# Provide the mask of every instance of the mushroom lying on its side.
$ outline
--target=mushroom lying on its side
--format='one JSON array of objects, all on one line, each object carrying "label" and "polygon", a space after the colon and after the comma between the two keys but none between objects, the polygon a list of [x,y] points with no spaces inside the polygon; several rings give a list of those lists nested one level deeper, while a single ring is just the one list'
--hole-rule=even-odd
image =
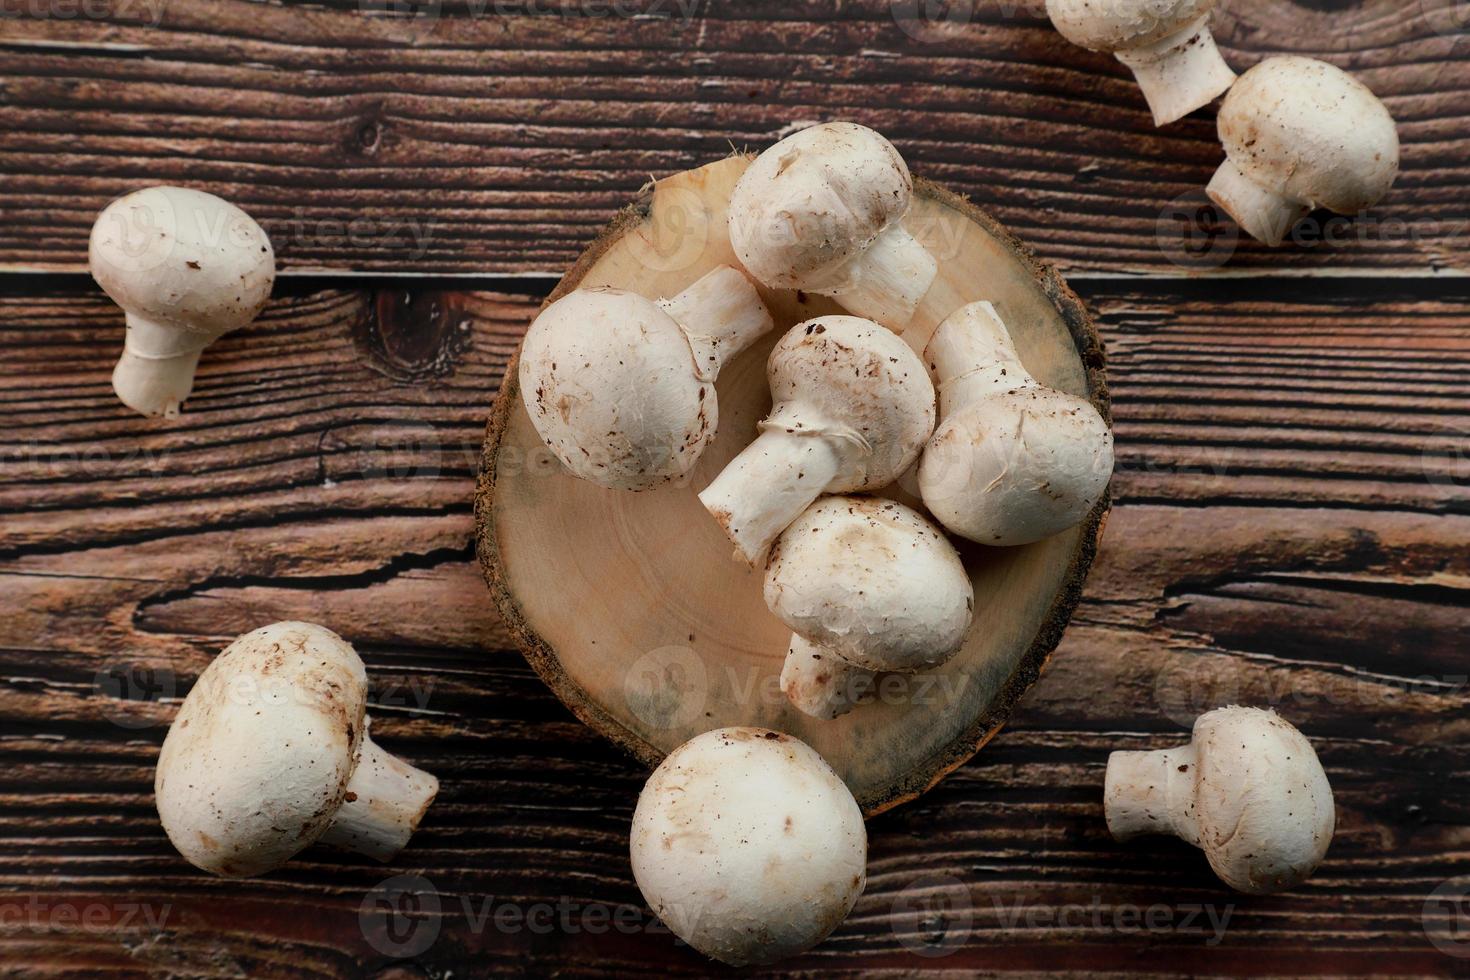
[{"label": "mushroom lying on its side", "polygon": [[1105,816],[1110,833],[1119,841],[1146,834],[1171,834],[1203,849],[1214,872],[1229,886],[1246,894],[1266,894],[1289,888],[1306,879],[1322,861],[1334,833],[1335,815],[1332,791],[1312,746],[1300,732],[1272,711],[1233,706],[1210,711],[1196,719],[1191,743],[1168,750],[1114,752],[1109,757],[1105,779]]},{"label": "mushroom lying on its side", "polygon": [[203,671],[181,707],[165,739],[155,772],[156,807],[171,842],[192,865],[221,876],[246,877],[270,872],[318,839],[387,862],[406,845],[439,788],[436,778],[381,750],[367,734],[367,676],[354,648],[328,629],[308,623],[280,622],[238,637]]},{"label": "mushroom lying on its side", "polygon": [[913,183],[905,162],[890,142],[872,129],[849,122],[832,122],[809,127],[783,139],[759,155],[741,177],[731,195],[728,220],[731,243],[743,266],[759,281],[772,288],[802,290],[833,297],[848,311],[902,332],[937,274],[937,261],[901,224],[911,205]]},{"label": "mushroom lying on its side", "polygon": [[650,907],[674,934],[705,955],[734,966],[770,963],[805,951],[825,939],[847,915],[865,886],[867,839],[861,811],[845,784],[815,750],[789,735],[758,728],[738,727],[707,731],[674,750],[653,773],[643,789],[633,817],[630,848],[635,879]]},{"label": "mushroom lying on its side", "polygon": [[736,269],[721,265],[672,298],[655,303],[635,293],[608,287],[576,289],[544,308],[529,328],[520,354],[518,378],[530,418],[541,440],[575,476],[610,489],[643,490],[687,475],[714,436],[719,422],[715,380],[722,367],[772,327],[772,319],[753,285]]},{"label": "mushroom lying on its side", "polygon": [[921,497],[935,518],[953,533],[983,544],[998,546],[1022,545],[1043,539],[1081,522],[1106,491],[1113,467],[1113,435],[1096,408],[1084,399],[1040,385],[1023,367],[1006,328],[990,302],[977,302],[956,310],[942,323],[924,352],[939,381],[941,420],[924,451],[918,472]]},{"label": "mushroom lying on its side", "polygon": [[876,490],[894,481],[913,462],[934,427],[934,390],[922,362],[910,347],[889,330],[857,316],[825,316],[796,325],[774,346],[766,366],[774,404],[768,417],[759,424],[760,435],[698,496],[735,544],[738,557],[759,568],[775,538],[821,494]]},{"label": "mushroom lying on its side", "polygon": [[116,199],[98,215],[89,239],[89,267],[94,280],[125,313],[127,331],[123,353],[114,370],[112,384],[119,400],[144,415],[174,417],[191,392],[201,352],[222,335],[253,322],[270,297],[275,275],[274,255],[266,232],[243,210],[211,194],[179,187],[155,186]]},{"label": "mushroom lying on its side", "polygon": [[868,692],[875,672],[914,673],[941,665],[959,650],[972,620],[973,588],[959,556],[944,534],[911,508],[887,499],[834,496],[819,500],[786,529],[772,550],[763,589],[769,609],[795,632],[781,674],[781,687],[795,706],[807,714],[828,719],[844,714]]},{"label": "mushroom lying on its side", "polygon": [[1047,0],[1047,12],[1057,30],[1073,43],[1090,50],[1109,52],[1132,70],[1159,127],[1171,123],[1204,106],[1229,89],[1236,77],[1220,54],[1208,24],[1214,0]]},{"label": "mushroom lying on its side", "polygon": [[1366,86],[1334,65],[1299,56],[1270,57],[1245,73],[1224,101],[1218,117],[1218,133],[1228,156],[1207,187],[1208,195],[1251,236],[1271,246],[1280,245],[1297,221],[1320,206],[1345,215],[1355,215],[1375,205],[1389,190],[1398,174],[1400,153],[1396,124],[1383,103]]}]

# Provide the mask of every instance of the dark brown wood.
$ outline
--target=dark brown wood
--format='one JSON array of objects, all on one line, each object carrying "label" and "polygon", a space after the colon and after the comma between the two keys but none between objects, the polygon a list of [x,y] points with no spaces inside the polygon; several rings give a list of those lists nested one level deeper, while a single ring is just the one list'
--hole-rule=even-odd
[{"label": "dark brown wood", "polygon": [[[76,279],[0,279],[0,598],[0,974],[21,977],[332,977],[705,975],[711,968],[651,923],[627,867],[627,825],[645,770],[573,719],[514,651],[474,567],[471,497],[485,414],[540,292],[289,283],[260,323],[211,347],[185,415],[175,424],[136,418],[112,399],[106,377],[121,335],[118,313]],[[1470,288],[1460,281],[1078,284],[1106,338],[1120,462],[1116,502],[1086,594],[1048,670],[993,742],[923,798],[872,820],[870,884],[851,918],[819,949],[789,966],[836,976],[969,970],[1010,975],[1464,976],[1465,962],[1431,946],[1423,923],[1454,921],[1425,900],[1438,885],[1470,873],[1465,616],[1470,569]],[[152,807],[152,766],[176,699],[236,631],[284,616],[318,618],[355,642],[371,668],[380,741],[443,778],[444,790],[408,852],[387,868],[319,848],[262,881],[221,882],[190,869],[167,844]],[[1171,745],[1195,711],[1226,700],[1274,704],[1313,739],[1335,789],[1340,825],[1325,866],[1295,893],[1254,900],[1224,892],[1195,851],[1173,840],[1112,843],[1101,821],[1101,775],[1109,750]],[[440,912],[384,933],[385,878],[421,874],[437,890]],[[438,922],[437,941],[405,961],[384,940],[413,940],[418,921]],[[1192,904],[1231,916],[1218,945],[1203,913],[1181,929]],[[516,913],[550,916],[550,929],[513,924]],[[601,924],[624,907],[624,931]]]},{"label": "dark brown wood", "polygon": [[201,187],[235,200],[269,227],[284,270],[560,274],[608,219],[648,178],[698,166],[738,145],[760,148],[800,121],[847,117],[871,124],[895,140],[916,171],[970,196],[1063,270],[1177,276],[1230,258],[1230,270],[1466,272],[1470,245],[1469,166],[1462,122],[1470,113],[1470,32],[1462,0],[1243,0],[1219,5],[1214,28],[1228,59],[1241,71],[1272,52],[1317,55],[1351,70],[1382,95],[1401,125],[1404,169],[1392,196],[1354,225],[1318,217],[1301,248],[1271,252],[1205,220],[1203,187],[1222,158],[1210,111],[1157,131],[1127,70],[1113,58],[1072,47],[1048,25],[1041,0],[803,0],[561,0],[551,3],[433,0],[423,3],[262,4],[248,0],[30,0],[7,13],[0,51],[0,268],[83,270],[87,232],[98,210],[114,195],[163,180]]}]

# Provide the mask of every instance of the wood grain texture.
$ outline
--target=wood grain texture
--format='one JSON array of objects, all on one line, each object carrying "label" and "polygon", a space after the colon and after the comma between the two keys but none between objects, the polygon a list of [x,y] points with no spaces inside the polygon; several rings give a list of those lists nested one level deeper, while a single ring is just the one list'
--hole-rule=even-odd
[{"label": "wood grain texture", "polygon": [[1470,154],[1462,137],[1470,105],[1470,25],[1461,0],[1237,0],[1216,12],[1216,35],[1237,70],[1281,51],[1319,56],[1351,70],[1382,96],[1400,123],[1405,168],[1391,197],[1354,225],[1319,217],[1300,247],[1277,252],[1234,240],[1234,226],[1212,221],[1202,189],[1222,158],[1210,111],[1156,131],[1128,71],[1113,58],[1072,47],[1048,25],[1041,0],[806,0],[795,4],[756,0],[443,0],[262,4],[243,0],[28,0],[7,14],[0,52],[0,268],[81,271],[89,226],[110,197],[159,180],[199,186],[238,202],[268,227],[285,272],[559,273],[645,180],[704,164],[736,145],[761,148],[797,122],[852,117],[891,136],[916,171],[974,199],[1064,270],[1182,275],[1197,271],[1271,272],[1466,273],[1470,244]]},{"label": "wood grain texture", "polygon": [[[351,977],[704,975],[711,969],[650,921],[628,871],[627,826],[644,771],[571,718],[508,645],[473,565],[471,497],[484,417],[513,348],[539,300],[501,284],[474,291],[298,286],[283,291],[260,323],[211,347],[184,417],[175,425],[133,417],[110,397],[106,375],[121,334],[117,312],[74,280],[0,281],[0,422],[0,974],[19,977]],[[1115,506],[1084,601],[1051,665],[998,738],[927,796],[872,821],[870,882],[852,917],[820,948],[789,966],[834,976],[961,971],[1028,975],[1464,975],[1466,962],[1430,945],[1423,924],[1455,925],[1455,909],[1425,902],[1435,887],[1470,872],[1470,721],[1463,636],[1470,578],[1470,289],[1447,281],[1301,289],[1270,283],[1194,285],[1083,283],[1107,342],[1120,461]],[[444,790],[408,851],[389,868],[317,848],[263,881],[221,882],[189,869],[167,844],[152,808],[152,766],[173,707],[208,660],[239,630],[288,615],[319,619],[358,644],[374,680],[375,738],[443,779]],[[1313,739],[1337,793],[1338,836],[1320,873],[1292,894],[1251,900],[1221,890],[1196,852],[1169,839],[1113,844],[1101,822],[1101,778],[1109,750],[1171,745],[1198,709],[1233,700],[1274,704]],[[385,878],[420,875],[434,890],[391,919]]]}]

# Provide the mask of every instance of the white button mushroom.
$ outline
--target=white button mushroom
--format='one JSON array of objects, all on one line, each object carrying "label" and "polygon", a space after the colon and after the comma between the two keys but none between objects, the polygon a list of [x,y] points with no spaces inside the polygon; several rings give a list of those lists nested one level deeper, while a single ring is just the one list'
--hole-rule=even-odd
[{"label": "white button mushroom", "polygon": [[1171,123],[1204,106],[1229,89],[1236,77],[1220,54],[1207,22],[1217,0],[1046,0],[1047,13],[1058,31],[1073,43],[1090,50],[1112,53],[1132,70],[1159,127]]},{"label": "white button mushroom", "polygon": [[1297,55],[1269,58],[1245,73],[1224,101],[1218,119],[1218,133],[1228,156],[1207,187],[1208,195],[1251,236],[1274,247],[1280,244],[1297,221],[1319,206],[1346,215],[1356,215],[1380,201],[1393,184],[1399,170],[1399,142],[1396,126],[1386,107],[1366,86],[1333,65]]},{"label": "white button mushroom", "polygon": [[274,255],[266,233],[245,211],[213,195],[179,187],[155,186],[120,197],[102,211],[92,229],[89,247],[90,272],[102,289],[124,310],[127,330],[124,350],[111,378],[116,395],[125,405],[145,415],[173,417],[190,393],[201,351],[224,334],[253,322],[269,298],[275,275]]},{"label": "white button mushroom", "polygon": [[1146,834],[1171,834],[1203,849],[1214,872],[1229,886],[1246,894],[1265,894],[1289,888],[1306,879],[1322,861],[1334,833],[1335,813],[1332,791],[1312,746],[1298,730],[1271,711],[1233,706],[1210,711],[1196,719],[1191,743],[1168,750],[1112,752],[1105,777],[1105,816],[1110,833],[1119,841]]},{"label": "white button mushroom", "polygon": [[835,122],[812,126],[783,139],[758,156],[737,182],[730,199],[728,220],[731,242],[739,259],[757,280],[772,288],[803,290],[833,297],[849,311],[900,331],[906,326],[938,272],[936,260],[901,224],[911,205],[913,182],[905,163],[893,145],[875,131],[853,123]]},{"label": "white button mushroom", "polygon": [[185,700],[164,741],[155,776],[156,806],[170,841],[192,865],[221,876],[244,877],[270,872],[318,839],[386,862],[406,845],[438,789],[436,778],[383,751],[368,737],[366,716],[367,678],[362,662],[351,646],[326,628],[302,622],[282,622],[242,635],[208,665]]},{"label": "white button mushroom", "polygon": [[834,314],[797,324],[777,343],[768,360],[767,371],[774,404],[769,416],[759,424],[760,435],[698,496],[736,545],[738,555],[754,566],[761,564],[773,540],[821,494],[876,490],[894,481],[914,460],[934,427],[934,390],[922,362],[908,345],[887,329],[862,318]]},{"label": "white button mushroom", "polygon": [[795,632],[781,675],[781,688],[796,707],[814,717],[833,718],[846,712],[870,691],[873,672],[916,673],[942,664],[959,651],[971,622],[974,590],[958,554],[945,535],[911,508],[887,499],[834,496],[817,501],[783,532],[772,551],[763,589],[768,608]]},{"label": "white button mushroom", "polygon": [[674,934],[705,955],[731,965],[765,964],[805,951],[825,939],[846,916],[865,886],[867,839],[861,811],[844,783],[816,751],[791,736],[757,728],[735,727],[706,732],[674,750],[654,772],[643,789],[633,817],[630,848],[634,876],[648,904]]},{"label": "white button mushroom", "polygon": [[686,475],[715,435],[718,421],[715,379],[724,365],[772,327],[772,319],[754,287],[738,270],[722,265],[674,297],[657,304],[635,293],[607,287],[576,289],[545,308],[529,328],[519,359],[519,381],[531,420],[546,446],[578,477],[610,489],[642,490]]},{"label": "white button mushroom", "polygon": [[1000,546],[1027,544],[1050,536],[1080,522],[1105,493],[1113,465],[1112,433],[1098,411],[1085,399],[1040,385],[1022,366],[1006,327],[990,302],[977,302],[958,309],[941,324],[924,352],[939,382],[940,424],[925,448],[918,472],[921,497],[935,518],[953,533],[984,544]]}]

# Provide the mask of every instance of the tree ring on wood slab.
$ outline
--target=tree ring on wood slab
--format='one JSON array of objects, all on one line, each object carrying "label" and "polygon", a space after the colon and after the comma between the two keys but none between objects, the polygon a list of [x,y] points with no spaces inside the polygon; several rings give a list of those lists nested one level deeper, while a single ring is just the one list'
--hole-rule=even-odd
[{"label": "tree ring on wood slab", "polygon": [[[957,540],[976,593],[975,622],[963,649],[949,663],[925,675],[880,675],[860,706],[835,721],[810,718],[787,703],[778,681],[791,633],[765,608],[761,574],[732,559],[732,545],[695,496],[755,435],[755,425],[771,406],[764,365],[772,345],[792,324],[842,310],[823,296],[761,289],[777,325],[771,333],[724,368],[718,379],[718,434],[686,483],[635,493],[604,489],[572,477],[537,438],[517,387],[517,362],[511,362],[489,419],[475,509],[479,560],[498,609],[529,663],[578,718],[652,767],[687,739],[715,727],[746,725],[785,731],[815,747],[846,781],[866,814],[872,815],[919,795],[970,757],[996,733],[1046,663],[1080,597],[1109,505],[1106,495],[1081,525],[1045,541],[1017,548],[986,548]],[[920,352],[944,315],[967,302],[990,299],[1005,319],[1023,362],[1042,384],[1087,397],[1110,420],[1102,344],[1083,304],[1059,277],[983,210],[920,178],[905,226],[939,259],[940,273],[903,338]],[[725,229],[728,194],[749,160],[736,156],[652,184],[613,221],[558,284],[547,303],[580,286],[616,286],[653,298],[673,295],[719,264],[737,265]],[[921,509],[912,472],[884,494]]]}]

